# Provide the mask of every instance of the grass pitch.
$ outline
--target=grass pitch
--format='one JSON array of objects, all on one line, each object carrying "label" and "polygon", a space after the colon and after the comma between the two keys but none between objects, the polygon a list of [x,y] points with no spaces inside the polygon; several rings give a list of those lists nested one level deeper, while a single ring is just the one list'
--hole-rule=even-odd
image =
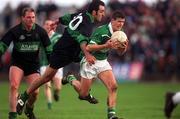
[{"label": "grass pitch", "polygon": [[[119,83],[118,93],[117,110],[117,115],[126,119],[165,119],[163,111],[164,103],[164,96],[166,91],[180,91],[180,84],[176,84],[158,83]],[[35,113],[39,119],[106,119],[106,102],[107,92],[104,86],[99,83],[94,83],[92,90],[92,94],[97,98],[98,98],[100,103],[96,105],[92,105],[85,101],[81,101],[77,98],[78,96],[70,85],[63,86],[60,96],[60,102],[53,102],[52,110],[48,110],[47,107],[45,98],[44,93],[44,87],[41,87],[40,94],[35,106]],[[9,110],[8,98],[8,94],[9,88],[7,82],[0,82],[0,119],[7,119]],[[173,111],[172,119],[180,119],[180,105]],[[25,88],[26,86],[23,82],[20,89],[21,93]],[[18,119],[26,119],[24,114],[18,117]]]}]

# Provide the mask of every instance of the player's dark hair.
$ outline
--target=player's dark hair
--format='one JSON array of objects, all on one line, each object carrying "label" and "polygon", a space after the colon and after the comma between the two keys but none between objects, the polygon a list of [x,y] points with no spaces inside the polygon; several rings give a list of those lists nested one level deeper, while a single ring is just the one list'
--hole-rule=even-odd
[{"label": "player's dark hair", "polygon": [[115,19],[120,18],[124,19],[125,17],[124,13],[118,10],[116,11],[114,11],[111,18],[117,20]]},{"label": "player's dark hair", "polygon": [[92,13],[93,10],[98,11],[99,9],[99,7],[100,5],[105,6],[105,3],[103,1],[99,0],[94,0],[89,4],[88,11],[90,13]]},{"label": "player's dark hair", "polygon": [[21,15],[21,16],[25,16],[26,12],[35,12],[35,10],[33,8],[27,7],[23,9]]}]

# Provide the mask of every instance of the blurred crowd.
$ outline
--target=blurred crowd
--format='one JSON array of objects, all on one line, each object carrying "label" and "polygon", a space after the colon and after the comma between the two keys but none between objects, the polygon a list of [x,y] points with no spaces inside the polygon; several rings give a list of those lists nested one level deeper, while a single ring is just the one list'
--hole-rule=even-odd
[{"label": "blurred crowd", "polygon": [[[110,60],[112,64],[124,63],[139,62],[143,63],[143,74],[146,75],[157,74],[161,74],[165,76],[176,76],[180,73],[179,69],[180,65],[179,61],[180,61],[180,28],[180,21],[179,23],[180,15],[180,4],[179,0],[171,0],[159,1],[155,4],[150,6],[140,0],[135,2],[128,2],[122,3],[117,0],[110,0],[107,4],[106,16],[103,23],[97,24],[98,25],[109,22],[110,17],[112,12],[116,10],[120,10],[124,12],[126,16],[126,22],[124,28],[124,30],[128,37],[129,41],[129,48],[126,54],[122,56],[118,55],[115,51],[111,51],[110,56],[111,54]],[[69,7],[60,7],[52,3],[46,4],[40,4],[36,6],[37,16],[37,22],[41,25],[44,20],[48,18],[55,19],[67,13],[73,13],[79,10],[85,9],[88,6],[86,5],[81,8],[76,8],[75,6]],[[0,37],[11,27],[19,22],[20,11],[25,7],[31,5],[22,3],[16,9],[12,9],[8,3],[7,5],[2,13],[0,13]],[[9,51],[2,57],[1,61],[1,65],[8,66],[10,55],[11,50],[7,50]],[[59,26],[58,30],[61,34],[63,31],[63,26]]]}]

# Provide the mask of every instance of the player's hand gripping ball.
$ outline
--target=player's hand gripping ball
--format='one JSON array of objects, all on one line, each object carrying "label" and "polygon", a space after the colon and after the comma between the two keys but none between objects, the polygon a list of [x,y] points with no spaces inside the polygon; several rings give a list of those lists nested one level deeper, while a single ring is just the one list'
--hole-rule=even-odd
[{"label": "player's hand gripping ball", "polygon": [[113,33],[111,37],[112,41],[114,38],[114,40],[118,40],[120,42],[120,46],[119,47],[123,48],[124,47],[121,43],[125,42],[126,40],[127,42],[127,35],[122,31],[117,31]]}]

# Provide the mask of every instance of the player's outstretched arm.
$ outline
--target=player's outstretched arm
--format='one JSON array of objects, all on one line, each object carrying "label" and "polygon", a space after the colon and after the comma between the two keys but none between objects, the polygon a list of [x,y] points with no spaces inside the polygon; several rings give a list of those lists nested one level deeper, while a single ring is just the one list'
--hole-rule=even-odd
[{"label": "player's outstretched arm", "polygon": [[96,59],[93,55],[91,55],[89,51],[86,49],[87,43],[86,41],[82,42],[81,42],[80,46],[82,51],[83,51],[84,54],[86,59],[89,64],[94,64]]}]

